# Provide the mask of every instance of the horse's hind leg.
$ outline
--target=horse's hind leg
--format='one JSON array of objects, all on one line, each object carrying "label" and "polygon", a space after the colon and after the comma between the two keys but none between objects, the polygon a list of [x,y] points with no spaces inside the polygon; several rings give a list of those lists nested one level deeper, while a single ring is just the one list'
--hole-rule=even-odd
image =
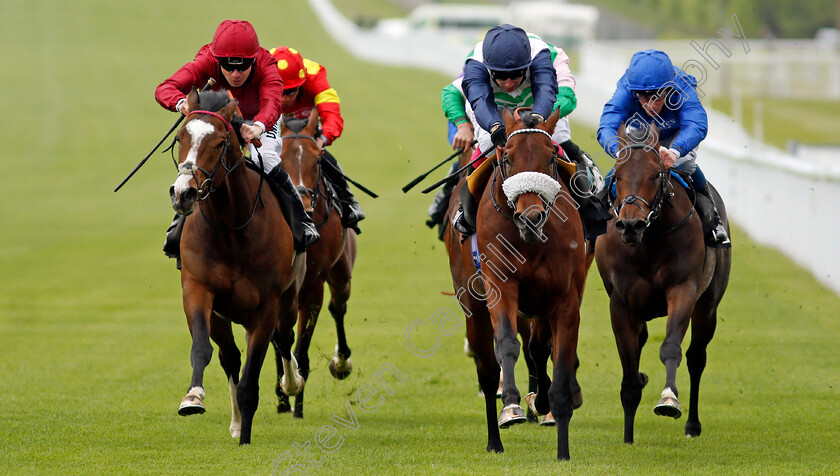
[{"label": "horse's hind leg", "polygon": [[328,308],[335,322],[337,338],[337,342],[334,356],[330,362],[329,367],[332,376],[340,380],[346,378],[352,372],[352,364],[350,360],[351,351],[347,343],[345,329],[344,320],[351,291],[351,281],[354,251],[350,246],[356,243],[348,236],[348,242],[345,246],[345,251],[341,257],[328,274],[327,281],[330,288],[331,298]]},{"label": "horse's hind leg", "polygon": [[182,400],[178,410],[179,415],[184,416],[205,413],[203,402],[205,395],[203,387],[203,374],[212,357],[213,350],[209,335],[209,316],[211,311],[212,297],[209,293],[197,291],[192,289],[184,289],[184,306],[188,324],[192,339],[190,358],[192,369],[191,383],[187,394]]},{"label": "horse's hind leg", "polygon": [[526,343],[528,351],[525,355],[530,354],[531,358],[534,362],[536,382],[536,395],[530,397],[526,396],[526,401],[528,401],[529,409],[540,415],[546,415],[550,413],[549,398],[548,396],[551,383],[547,373],[547,362],[550,356],[551,342],[551,331],[548,325],[548,322],[543,319],[537,319],[531,322],[533,326],[529,341]]},{"label": "horse's hind leg", "polygon": [[[313,282],[306,283],[302,286],[299,299],[298,335],[295,346],[295,354],[301,375],[304,380],[308,379],[310,369],[309,350],[314,332],[323,302],[324,282],[318,279]],[[294,417],[303,419],[304,391],[302,390],[295,396]],[[278,380],[277,392],[283,392]]]},{"label": "horse's hind leg", "polygon": [[707,310],[696,308],[691,326],[692,330],[691,342],[686,353],[686,359],[690,377],[690,395],[688,419],[685,428],[685,434],[690,437],[698,437],[701,433],[701,424],[699,420],[698,407],[700,382],[706,363],[707,356],[706,349],[714,334],[716,326],[716,309]]},{"label": "horse's hind leg", "polygon": [[531,322],[525,318],[520,318],[517,326],[519,334],[522,339],[522,344],[525,351],[523,356],[525,361],[528,372],[528,394],[525,399],[528,403],[527,414],[527,420],[530,424],[539,422],[539,416],[531,407],[530,401],[535,397],[539,389],[539,377],[541,373],[546,371],[544,366],[540,371],[541,365],[534,360],[534,354],[529,347],[533,337]]},{"label": "horse's hind leg", "polygon": [[235,438],[241,436],[241,415],[236,394],[239,381],[239,375],[241,364],[240,352],[234,340],[230,322],[214,316],[211,319],[211,325],[210,334],[213,341],[217,343],[219,350],[219,359],[222,367],[228,379],[230,389],[231,407],[232,414],[230,427],[229,428],[231,436]]}]

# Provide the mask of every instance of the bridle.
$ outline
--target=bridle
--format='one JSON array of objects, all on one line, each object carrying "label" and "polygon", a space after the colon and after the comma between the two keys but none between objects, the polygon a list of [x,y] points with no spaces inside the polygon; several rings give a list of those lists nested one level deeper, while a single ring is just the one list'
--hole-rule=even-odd
[{"label": "bridle", "polygon": [[[187,118],[195,114],[202,114],[209,115],[221,120],[226,130],[226,134],[218,160],[212,171],[208,171],[194,163],[186,162],[178,164],[178,176],[189,175],[198,185],[199,181],[195,173],[197,169],[204,174],[205,178],[198,187],[198,202],[205,200],[217,189],[214,184],[217,175],[223,167],[225,171],[225,178],[245,161],[244,154],[240,154],[236,162],[230,165],[224,161],[229,154],[231,134],[233,127],[228,120],[215,112],[203,110],[196,110],[190,112]],[[214,227],[229,231],[238,231],[248,226],[255,216],[257,206],[260,201],[262,187],[264,180],[264,173],[262,165],[262,157],[257,151],[260,163],[260,183],[257,191],[249,218],[243,224],[233,227],[224,227],[212,221],[204,212],[203,208],[199,207],[200,214],[207,223]]]},{"label": "bridle", "polygon": [[[666,172],[660,169],[657,178],[657,191],[653,199],[649,202],[640,196],[633,194],[626,195],[618,204],[613,203],[611,209],[617,219],[623,207],[627,204],[632,204],[638,206],[642,212],[646,211],[642,204],[647,208],[648,212],[645,218],[645,227],[647,228],[660,216],[663,204],[667,201],[673,208],[673,204],[670,199],[675,195],[673,184],[667,178]],[[623,150],[642,149],[655,153],[660,164],[664,166],[659,158],[659,152],[653,147],[647,144],[639,143],[634,143],[625,146],[618,150],[616,155],[619,156]],[[693,205],[687,216],[674,226],[667,230],[666,233],[670,233],[678,229],[688,222],[694,212]],[[615,172],[607,185],[607,189],[611,190],[616,178]]]},{"label": "bridle", "polygon": [[[498,173],[494,173],[492,186],[494,187],[497,179],[497,175],[501,175],[503,183],[510,178],[509,172],[511,165],[507,152],[505,152],[498,165]],[[553,145],[553,139],[551,135],[544,130],[536,128],[524,128],[513,131],[508,135],[507,139],[508,143],[513,136],[520,134],[524,134],[537,133],[545,135]],[[557,160],[559,155],[556,150],[551,156],[552,168],[552,174],[551,178],[559,182],[559,172]],[[509,213],[502,209],[496,198],[495,193],[491,193],[493,203],[496,210],[513,221],[513,216]],[[507,205],[510,210],[515,209],[515,204],[508,200]],[[550,204],[546,200],[546,209],[551,208],[554,203],[553,199]]]},{"label": "bridle", "polygon": [[[317,204],[318,198],[323,197],[326,201],[326,216],[323,220],[315,224],[316,228],[322,226],[329,219],[330,211],[330,196],[323,185],[324,179],[323,169],[321,165],[322,156],[320,154],[316,164],[318,177],[314,189],[301,185],[297,185],[296,188],[299,194],[307,196],[313,204]],[[317,141],[315,137],[305,134],[295,133],[281,136],[281,141],[288,139],[299,138],[313,141],[317,145]],[[314,211],[315,205],[312,206]]]},{"label": "bridle", "polygon": [[[219,157],[218,161],[212,171],[208,171],[194,163],[186,162],[178,164],[178,176],[185,175],[191,176],[198,186],[198,202],[206,199],[212,192],[216,190],[215,183],[216,176],[223,167],[226,172],[225,176],[230,173],[238,167],[244,160],[242,156],[232,165],[225,164],[225,159],[230,149],[230,135],[233,129],[229,121],[220,115],[214,112],[202,110],[197,110],[189,113],[188,118],[195,114],[203,114],[215,117],[222,121],[227,131]],[[196,175],[196,169],[205,175],[205,179],[200,184]]]}]

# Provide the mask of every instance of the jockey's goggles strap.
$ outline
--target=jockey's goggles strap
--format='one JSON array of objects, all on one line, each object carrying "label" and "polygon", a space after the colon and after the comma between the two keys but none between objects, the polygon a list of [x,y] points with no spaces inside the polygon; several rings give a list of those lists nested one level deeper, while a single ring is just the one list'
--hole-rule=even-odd
[{"label": "jockey's goggles strap", "polygon": [[205,114],[213,116],[221,120],[225,126],[229,133],[233,130],[233,128],[229,121],[220,115],[214,112],[203,110],[198,110],[190,112],[188,117],[194,114]]},{"label": "jockey's goggles strap", "polygon": [[525,129],[520,129],[513,132],[507,137],[508,142],[513,136],[522,133],[540,133],[546,135],[549,139],[553,141],[552,136],[547,132],[541,129],[533,128],[523,128]]}]

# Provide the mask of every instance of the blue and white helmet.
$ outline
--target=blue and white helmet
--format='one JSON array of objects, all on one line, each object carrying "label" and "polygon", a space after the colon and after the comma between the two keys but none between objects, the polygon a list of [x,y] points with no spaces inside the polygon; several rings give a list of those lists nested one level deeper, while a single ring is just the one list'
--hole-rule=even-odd
[{"label": "blue and white helmet", "polygon": [[671,61],[667,54],[659,50],[647,49],[634,54],[626,73],[626,80],[631,90],[636,91],[651,91],[658,90],[669,82],[673,81],[675,74],[673,66]]},{"label": "blue and white helmet", "polygon": [[529,38],[524,30],[509,24],[503,24],[491,28],[485,36],[482,48],[484,65],[492,71],[512,71],[524,69],[530,66],[532,58]]}]

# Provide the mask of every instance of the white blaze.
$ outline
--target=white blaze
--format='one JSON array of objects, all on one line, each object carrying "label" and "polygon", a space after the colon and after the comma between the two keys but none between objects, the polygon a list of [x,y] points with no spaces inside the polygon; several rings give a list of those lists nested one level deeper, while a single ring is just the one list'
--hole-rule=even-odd
[{"label": "white blaze", "polygon": [[[214,132],[215,128],[209,123],[199,119],[196,119],[189,122],[185,126],[191,137],[190,149],[184,162],[195,164],[199,148],[201,143],[206,136]],[[179,175],[174,183],[175,193],[180,195],[185,190],[189,188],[189,181],[192,177],[188,175]]]}]

